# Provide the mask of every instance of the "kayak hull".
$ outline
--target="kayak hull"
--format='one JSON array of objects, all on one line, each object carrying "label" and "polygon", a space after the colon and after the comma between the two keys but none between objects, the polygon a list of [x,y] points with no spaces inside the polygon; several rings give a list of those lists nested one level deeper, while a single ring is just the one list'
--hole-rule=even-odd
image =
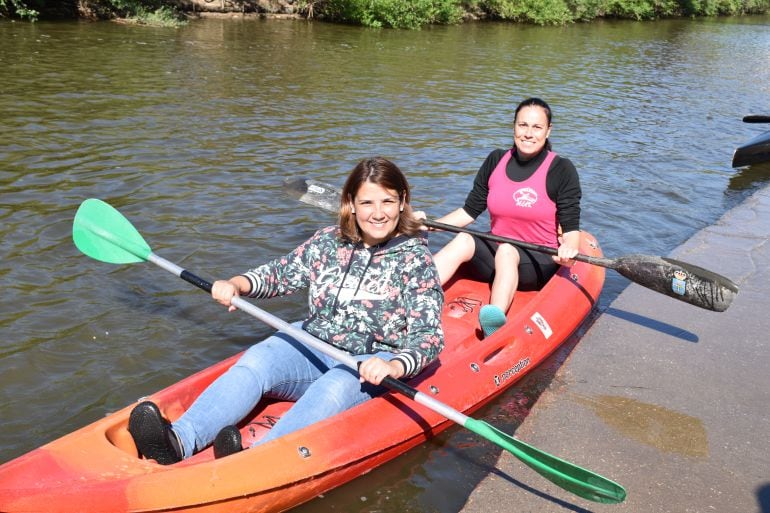
[{"label": "kayak hull", "polygon": [[732,167],[740,167],[770,161],[770,130],[757,136],[735,150],[732,161]]},{"label": "kayak hull", "polygon": [[[359,476],[413,448],[455,424],[405,396],[389,393],[294,433],[221,459],[214,459],[211,447],[175,465],[164,466],[139,458],[126,424],[134,404],[0,466],[0,511],[11,513],[42,511],[53,513],[120,511],[273,512],[289,509]],[[505,326],[483,341],[478,324],[478,309],[488,302],[489,286],[460,277],[447,285],[443,316],[446,344],[438,360],[408,384],[467,415],[488,403],[549,356],[580,326],[596,303],[604,282],[604,268],[579,262],[570,268],[563,268],[540,292],[517,292]],[[237,360],[237,354],[150,396],[168,419],[177,419],[203,390]],[[261,402],[240,426],[245,447],[262,437],[291,403]],[[582,233],[581,254],[602,256],[596,241],[590,234]]]}]

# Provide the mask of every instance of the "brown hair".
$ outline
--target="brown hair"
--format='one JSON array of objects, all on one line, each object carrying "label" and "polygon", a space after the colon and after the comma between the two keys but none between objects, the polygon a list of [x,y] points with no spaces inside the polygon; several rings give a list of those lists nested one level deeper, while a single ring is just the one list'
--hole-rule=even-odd
[{"label": "brown hair", "polygon": [[341,194],[339,213],[339,221],[342,237],[356,243],[363,241],[351,207],[357,193],[362,185],[366,182],[370,182],[386,189],[396,191],[403,206],[395,232],[404,235],[413,236],[420,232],[422,222],[414,218],[410,204],[410,188],[405,176],[399,168],[392,162],[382,157],[371,157],[360,161],[351,172],[346,181]]}]

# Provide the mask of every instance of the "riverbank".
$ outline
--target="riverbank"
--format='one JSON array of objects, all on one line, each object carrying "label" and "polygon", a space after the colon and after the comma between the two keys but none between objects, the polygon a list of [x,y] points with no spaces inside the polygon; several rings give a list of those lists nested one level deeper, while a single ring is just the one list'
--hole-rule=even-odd
[{"label": "riverbank", "polygon": [[770,441],[766,435],[770,430],[770,373],[766,370],[770,351],[766,313],[770,307],[770,187],[766,186],[675,250],[671,256],[718,272],[733,279],[742,288],[730,308],[722,314],[703,310],[667,298],[636,285],[630,285],[595,322],[518,429],[516,436],[541,448],[617,481],[628,490],[628,499],[621,505],[600,505],[578,499],[536,475],[504,451],[495,467],[499,470],[480,483],[463,508],[462,513],[596,511],[661,513],[666,512],[770,512]]},{"label": "riverbank", "polygon": [[675,0],[663,3],[652,0],[574,0],[568,3],[537,1],[533,3],[523,3],[516,0],[432,0],[428,2],[414,2],[410,0],[390,0],[386,2],[373,2],[366,0],[299,1],[293,0],[70,0],[63,1],[44,0],[0,0],[0,17],[17,17],[31,21],[50,17],[92,19],[109,19],[146,25],[181,26],[187,18],[216,14],[284,18],[302,18],[378,28],[393,28],[416,29],[430,25],[450,25],[479,20],[502,21],[527,25],[563,25],[600,19],[659,20],[663,18],[733,16],[767,13],[770,5],[749,0],[727,0],[717,3],[694,3],[687,0]]}]

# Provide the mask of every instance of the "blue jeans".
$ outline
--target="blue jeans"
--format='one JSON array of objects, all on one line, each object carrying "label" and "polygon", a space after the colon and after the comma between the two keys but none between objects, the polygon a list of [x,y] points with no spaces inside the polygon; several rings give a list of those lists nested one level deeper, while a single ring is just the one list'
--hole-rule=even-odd
[{"label": "blue jeans", "polygon": [[[198,397],[185,414],[171,425],[181,442],[185,458],[208,446],[224,426],[238,424],[257,404],[263,397],[296,402],[258,443],[263,443],[292,432],[350,408],[384,392],[386,388],[366,383],[360,383],[358,373],[328,356],[294,339],[286,333],[278,332],[263,341],[249,348],[233,366],[216,380]],[[388,352],[380,352],[373,355],[355,356],[360,361],[373,356],[389,361],[395,354]],[[294,324],[301,328],[301,323]]]}]

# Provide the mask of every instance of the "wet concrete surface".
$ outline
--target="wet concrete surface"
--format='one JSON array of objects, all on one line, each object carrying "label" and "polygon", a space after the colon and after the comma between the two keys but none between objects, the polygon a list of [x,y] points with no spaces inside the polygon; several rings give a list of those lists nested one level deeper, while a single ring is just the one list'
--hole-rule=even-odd
[{"label": "wet concrete surface", "polygon": [[671,257],[726,275],[741,287],[729,310],[720,313],[704,310],[632,284],[608,307],[584,336],[516,432],[517,437],[551,453],[620,483],[628,492],[626,501],[617,505],[597,504],[572,495],[536,474],[504,451],[496,464],[497,471],[485,478],[469,497],[462,513],[529,512],[687,512],[770,513],[770,319],[770,187],[765,187],[673,251]]}]

